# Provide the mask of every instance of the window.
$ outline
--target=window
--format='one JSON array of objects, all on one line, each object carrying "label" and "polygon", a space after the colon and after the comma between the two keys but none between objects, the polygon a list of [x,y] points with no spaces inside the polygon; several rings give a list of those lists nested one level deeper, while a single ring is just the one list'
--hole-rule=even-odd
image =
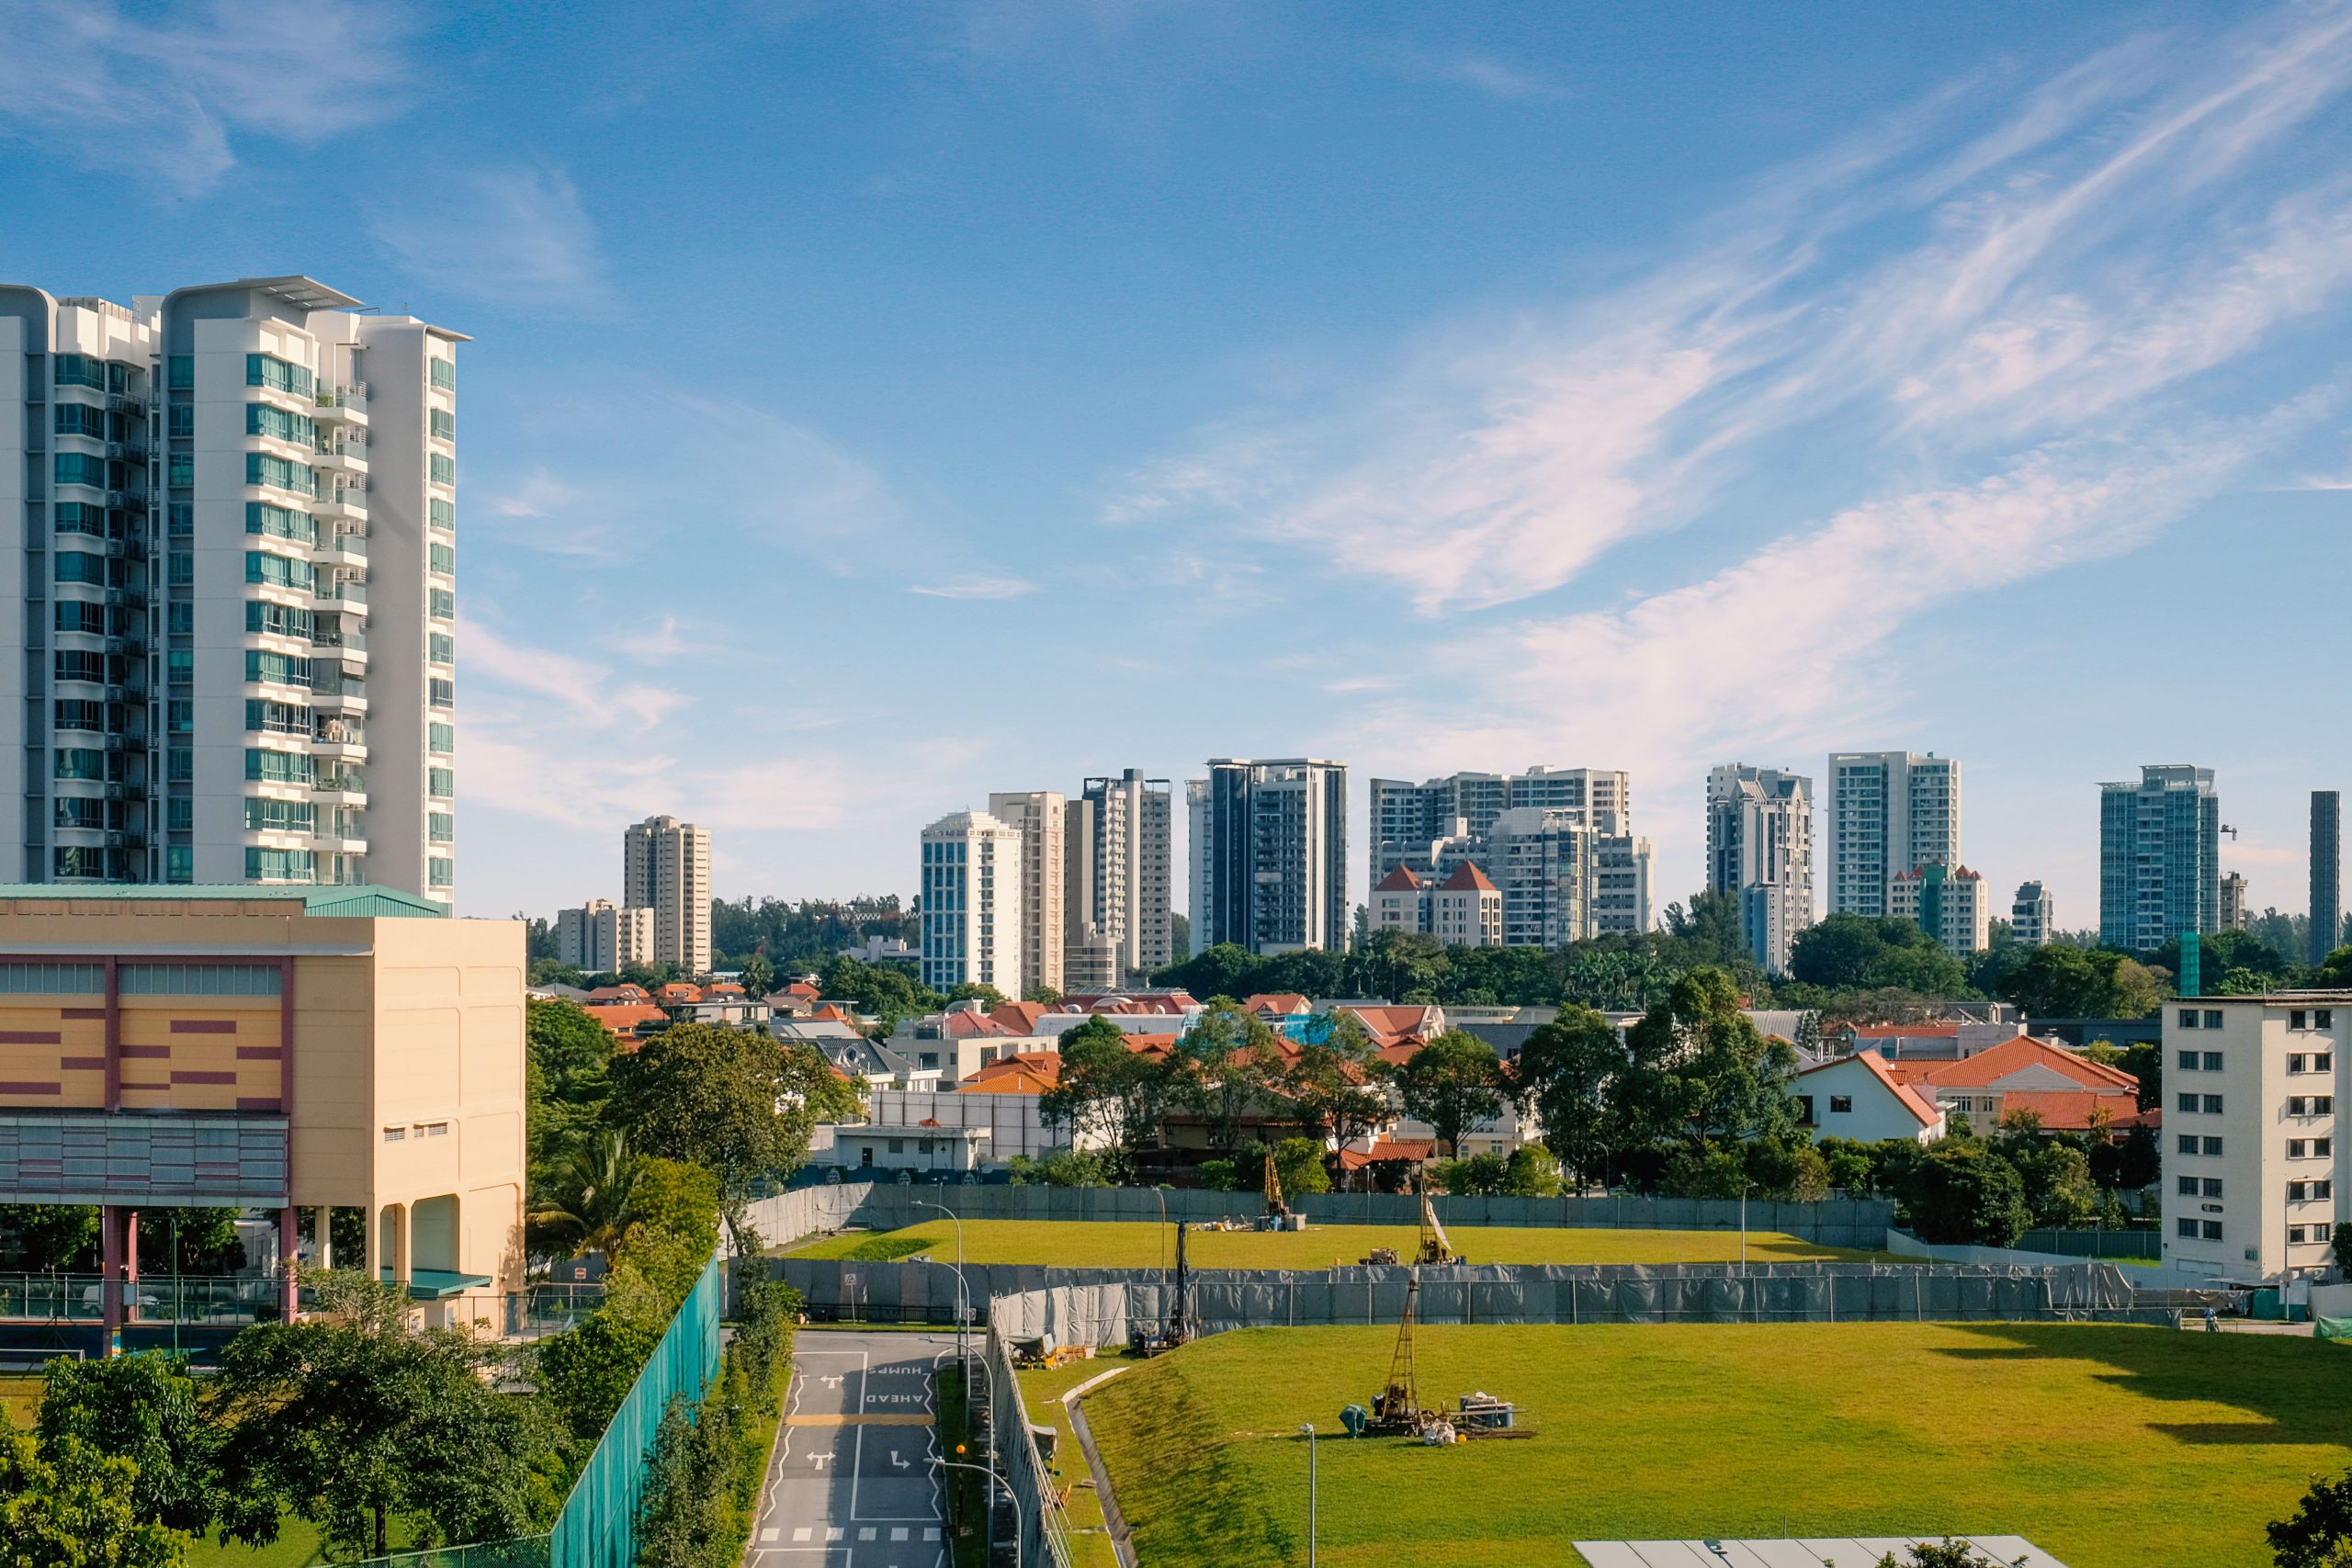
[{"label": "window", "polygon": [[2177,1232],[2181,1238],[2195,1239],[2199,1236],[2199,1222],[2193,1218],[2181,1218],[2177,1221]]},{"label": "window", "polygon": [[67,502],[58,503],[55,508],[55,530],[59,533],[79,533],[102,537],[107,534],[106,515],[104,507],[83,502]]},{"label": "window", "polygon": [[435,497],[429,500],[429,519],[431,525],[453,532],[455,527],[454,502],[447,499]]},{"label": "window", "polygon": [[1852,1110],[1852,1097],[1848,1095],[1834,1095],[1830,1097],[1829,1107],[1832,1113],[1850,1113]]},{"label": "window", "polygon": [[167,783],[186,784],[192,782],[192,751],[183,749],[176,749],[167,751]]},{"label": "window", "polygon": [[81,387],[102,391],[106,390],[106,366],[104,361],[90,356],[74,354],[59,354],[54,359],[54,382],[57,387]]},{"label": "window", "polygon": [[2193,1050],[2182,1050],[2177,1055],[2177,1065],[2181,1071],[2195,1071],[2199,1069],[2201,1054]]},{"label": "window", "polygon": [[2307,1070],[2307,1055],[2299,1053],[2290,1053],[2286,1059],[2286,1071],[2290,1074],[2301,1074]]},{"label": "window", "polygon": [[2312,1139],[2312,1152],[2314,1157],[2332,1157],[2332,1138],[2322,1137]]},{"label": "window", "polygon": [[167,555],[167,582],[170,587],[192,587],[194,576],[194,560],[192,552],[175,551]]},{"label": "window", "polygon": [[2201,1196],[2208,1199],[2221,1199],[2223,1194],[2223,1183],[2221,1179],[2206,1178],[2201,1180]]},{"label": "window", "polygon": [[1815,1097],[1808,1095],[1793,1096],[1800,1112],[1800,1124],[1807,1126],[1815,1125]]},{"label": "window", "polygon": [[2185,1156],[2197,1156],[2199,1152],[2199,1139],[2194,1134],[2181,1134],[2178,1141],[2179,1153]]},{"label": "window", "polygon": [[170,355],[167,360],[167,389],[176,390],[191,389],[195,384],[193,355]]},{"label": "window", "polygon": [[2290,1010],[2288,1028],[2291,1031],[2302,1031],[2308,1028],[2308,1015],[2306,1010]]},{"label": "window", "polygon": [[2287,1157],[2293,1159],[2307,1157],[2309,1141],[2302,1139],[2290,1139],[2287,1144]]},{"label": "window", "polygon": [[193,604],[186,603],[174,603],[167,607],[169,635],[176,637],[193,635]]},{"label": "window", "polygon": [[2210,1241],[2221,1241],[2223,1235],[2222,1226],[2220,1222],[2209,1220],[2202,1222],[2202,1230],[2203,1239]]},{"label": "window", "polygon": [[454,774],[451,769],[438,767],[428,768],[428,795],[435,799],[452,799],[454,793]]},{"label": "window", "polygon": [[56,630],[62,632],[75,632],[92,635],[107,635],[103,606],[77,600],[61,600],[55,604],[54,617]]},{"label": "window", "polygon": [[2333,1096],[2316,1096],[2312,1100],[2312,1113],[2315,1115],[2333,1115]]},{"label": "window", "polygon": [[316,829],[316,807],[313,803],[256,798],[247,798],[245,802],[246,826],[249,830],[311,833]]},{"label": "window", "polygon": [[2222,1054],[2218,1052],[2208,1052],[2203,1054],[2203,1070],[2211,1072],[2218,1072],[2222,1070]]},{"label": "window", "polygon": [[434,618],[447,620],[455,620],[454,592],[439,588],[433,588],[428,591],[428,615]]},{"label": "window", "polygon": [[174,796],[166,802],[166,818],[168,829],[174,831],[192,831],[192,796]]},{"label": "window", "polygon": [[54,825],[61,828],[86,829],[103,829],[106,826],[106,801],[85,797],[60,797],[55,802]]},{"label": "window", "polygon": [[448,1133],[449,1125],[447,1122],[437,1122],[433,1123],[422,1124],[419,1130],[422,1135],[427,1137],[446,1136]]},{"label": "window", "polygon": [[2306,1227],[2302,1225],[2289,1225],[2286,1232],[2286,1240],[2290,1245],[2303,1244],[2306,1236]]},{"label": "window", "polygon": [[2199,1027],[2199,1011],[2195,1009],[2185,1008],[2178,1010],[2177,1023],[2181,1029],[2195,1029]]},{"label": "window", "polygon": [[450,813],[434,812],[428,814],[428,841],[442,844],[453,843],[454,832],[454,818]]},{"label": "window", "polygon": [[165,851],[165,881],[173,883],[187,884],[193,882],[193,851],[191,846],[168,846]]},{"label": "window", "polygon": [[889,1138],[887,1145],[888,1152],[893,1154],[900,1154],[904,1152],[904,1140],[900,1138]]},{"label": "window", "polygon": [[2309,1183],[2301,1180],[2289,1181],[2286,1186],[2286,1200],[2290,1202],[2300,1202],[2307,1201]]},{"label": "window", "polygon": [[105,440],[107,432],[105,410],[96,406],[74,402],[63,402],[55,406],[54,427],[57,434]]},{"label": "window", "polygon": [[245,852],[246,881],[311,882],[315,880],[315,852],[308,850],[274,849],[248,846]]},{"label": "window", "polygon": [[429,457],[429,477],[432,482],[447,486],[455,486],[455,468],[454,459],[447,455],[435,453]]},{"label": "window", "polygon": [[52,852],[55,875],[61,878],[97,878],[106,876],[105,852],[96,848],[59,847]]},{"label": "window", "polygon": [[397,1143],[404,1141],[407,1135],[407,1128],[403,1126],[391,1126],[381,1129],[384,1143]]},{"label": "window", "polygon": [[430,434],[433,438],[445,441],[454,441],[455,430],[454,414],[448,411],[435,407],[429,410],[429,424]]},{"label": "window", "polygon": [[166,456],[166,483],[170,489],[186,490],[193,486],[194,473],[194,454],[174,452]]},{"label": "window", "polygon": [[80,485],[102,490],[107,489],[107,468],[104,457],[87,454],[61,452],[54,457],[54,476],[57,483]]},{"label": "window", "polygon": [[2203,1013],[2203,1028],[2210,1030],[2216,1030],[2223,1027],[2223,1012],[2220,1010],[2206,1010]]},{"label": "window", "polygon": [[436,888],[447,888],[453,886],[453,863],[447,859],[434,858],[428,860],[428,886]]},{"label": "window", "polygon": [[2308,1110],[2309,1100],[2306,1097],[2290,1097],[2286,1102],[2286,1113],[2291,1116],[2301,1116],[2309,1113]]},{"label": "window", "polygon": [[2181,1093],[2177,1098],[2179,1111],[2186,1113],[2198,1113],[2199,1097],[2194,1093]]},{"label": "window", "polygon": [[54,655],[54,672],[57,680],[105,683],[107,678],[106,656],[101,653],[79,650],[61,650]]},{"label": "window", "polygon": [[266,387],[307,398],[313,395],[314,377],[309,369],[268,355],[250,353],[247,356],[247,386]]},{"label": "window", "polygon": [[171,698],[166,702],[166,730],[171,735],[189,735],[193,733],[193,699]]},{"label": "window", "polygon": [[245,728],[250,731],[290,735],[309,736],[311,732],[311,711],[307,706],[263,699],[247,699],[245,703]]},{"label": "window", "polygon": [[251,682],[265,682],[308,687],[311,680],[311,663],[310,660],[266,650],[247,649],[245,653],[245,680]]},{"label": "window", "polygon": [[54,705],[54,723],[57,729],[88,731],[103,733],[108,728],[106,722],[106,705],[103,702],[76,699],[58,699]]},{"label": "window", "polygon": [[2207,1156],[2221,1157],[2223,1152],[2223,1140],[2218,1136],[2206,1136],[2202,1138],[2202,1154]]},{"label": "window", "polygon": [[2333,1028],[2332,1009],[2315,1010],[2313,1024],[2314,1029],[2329,1030]]},{"label": "window", "polygon": [[57,583],[80,583],[105,587],[107,580],[107,562],[105,557],[76,551],[61,549],[55,557],[54,574]]},{"label": "window", "polygon": [[2316,1053],[2312,1058],[2312,1070],[2316,1072],[2328,1073],[2333,1071],[2333,1053]]},{"label": "window", "polygon": [[60,748],[55,751],[54,776],[62,780],[83,780],[104,781],[106,754],[103,750],[79,748]]},{"label": "window", "polygon": [[454,747],[454,734],[452,726],[436,722],[428,725],[428,750],[435,755],[447,755],[452,753]]},{"label": "window", "polygon": [[282,490],[307,496],[316,494],[315,475],[310,466],[266,453],[246,453],[246,484]]},{"label": "window", "polygon": [[454,639],[449,634],[434,632],[428,635],[428,661],[437,664],[447,665],[454,663]]},{"label": "window", "polygon": [[309,591],[313,585],[313,569],[309,561],[290,559],[264,552],[251,551],[246,553],[246,581]]},{"label": "window", "polygon": [[429,570],[445,575],[454,575],[455,566],[453,547],[436,542],[429,545]]},{"label": "window", "polygon": [[2314,1179],[2311,1184],[2311,1195],[2313,1200],[2332,1200],[2332,1179]]},{"label": "window", "polygon": [[2204,1095],[2202,1099],[2202,1111],[2206,1114],[2222,1114],[2223,1111],[2223,1097],[2217,1095]]},{"label": "window", "polygon": [[250,535],[282,538],[298,541],[307,545],[315,543],[317,536],[316,524],[308,513],[262,502],[249,502],[246,506],[246,532]]},{"label": "window", "polygon": [[429,374],[430,385],[435,389],[453,391],[455,384],[454,365],[451,361],[436,357],[429,360]]},{"label": "window", "polygon": [[265,437],[299,445],[307,449],[315,448],[317,437],[315,422],[310,417],[255,401],[247,405],[246,435]]},{"label": "window", "polygon": [[2193,1176],[2184,1175],[2177,1178],[2177,1186],[2178,1196],[2196,1197],[2199,1193],[2199,1179]]},{"label": "window", "polygon": [[305,639],[311,639],[313,628],[313,617],[311,610],[251,600],[246,605],[246,632]]},{"label": "window", "polygon": [[313,759],[307,753],[293,753],[254,748],[246,750],[246,775],[247,781],[308,784],[314,781]]},{"label": "window", "polygon": [[436,709],[448,710],[454,707],[454,682],[447,679],[435,677],[429,680],[429,705]]}]

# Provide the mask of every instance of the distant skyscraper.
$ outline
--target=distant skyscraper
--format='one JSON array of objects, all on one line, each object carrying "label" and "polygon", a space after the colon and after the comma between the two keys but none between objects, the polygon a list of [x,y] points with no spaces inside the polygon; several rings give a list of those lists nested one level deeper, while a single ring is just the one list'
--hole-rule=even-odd
[{"label": "distant skyscraper", "polygon": [[1988,942],[1990,906],[1981,875],[1966,867],[1948,868],[1940,862],[1931,862],[1896,878],[1890,889],[1890,915],[1913,920],[1956,957],[1966,958],[1984,949]]},{"label": "distant skyscraper", "polygon": [[2244,931],[2247,928],[2247,883],[2243,874],[2233,872],[2222,876],[2220,886],[2220,930]]},{"label": "distant skyscraper", "polygon": [[652,910],[652,961],[658,964],[675,964],[690,976],[707,974],[711,967],[711,836],[707,831],[669,817],[659,815],[625,829],[623,907]]},{"label": "distant skyscraper", "polygon": [[1091,807],[1091,832],[1087,849],[1091,860],[1091,906],[1087,915],[1101,935],[1115,943],[1120,968],[1126,974],[1142,975],[1170,963],[1172,952],[1172,804],[1169,780],[1146,778],[1139,770],[1128,769],[1120,775],[1089,778],[1082,784],[1083,797]]},{"label": "distant skyscraper", "polygon": [[944,818],[922,829],[921,869],[921,971],[924,985],[945,992],[968,982],[989,985],[1010,996],[1022,987],[1023,832],[986,812],[966,811]]},{"label": "distant skyscraper", "polygon": [[1889,913],[1889,893],[1894,878],[1936,860],[1956,867],[1962,857],[1961,765],[1959,761],[1904,751],[1832,754],[1828,760],[1830,799],[1826,836],[1828,911],[1880,916]]},{"label": "distant skyscraper", "polygon": [[1346,869],[1347,779],[1345,764],[1314,758],[1280,760],[1213,759],[1204,782],[1204,810],[1194,809],[1195,856],[1205,854],[1207,921],[1194,927],[1199,943],[1235,942],[1256,953],[1306,949],[1345,951],[1351,923]]},{"label": "distant skyscraper", "polygon": [[554,933],[560,961],[591,974],[618,973],[634,965],[653,962],[651,908],[621,908],[604,899],[590,899],[583,907],[558,911]]},{"label": "distant skyscraper", "polygon": [[[1371,782],[1371,832],[1370,885],[1376,886],[1398,864],[1413,864],[1419,877],[1437,869],[1441,881],[1462,858],[1476,859],[1476,846],[1504,810],[1532,807],[1569,813],[1586,827],[1603,833],[1630,834],[1630,775],[1621,771],[1536,766],[1516,775],[1462,773],[1418,784],[1379,778]],[[1472,845],[1465,854],[1449,856],[1450,863],[1432,867],[1431,844],[1464,835]]]},{"label": "distant skyscraper", "polygon": [[2341,795],[2336,791],[2315,791],[2312,794],[2310,855],[2310,933],[2308,960],[2312,964],[2322,964],[2341,942],[2342,920],[2340,842],[2341,839]]},{"label": "distant skyscraper", "polygon": [[988,813],[1021,833],[1021,906],[1022,970],[1018,988],[1008,993],[1017,998],[1037,987],[1065,990],[1064,954],[1069,922],[1064,907],[1069,877],[1066,857],[1071,851],[1065,839],[1069,803],[1060,792],[991,793]]},{"label": "distant skyscraper", "polygon": [[1214,928],[1211,910],[1213,886],[1211,860],[1213,836],[1210,784],[1209,780],[1186,780],[1188,917],[1192,955],[1196,956],[1216,940],[1209,934]]},{"label": "distant skyscraper", "polygon": [[2220,810],[2212,770],[2184,764],[2143,766],[2141,781],[2101,784],[2101,863],[2100,937],[2103,945],[2129,952],[2147,952],[2187,931],[2211,932],[2221,929]]},{"label": "distant skyscraper", "polygon": [[2021,945],[2035,946],[2048,944],[2055,929],[2053,901],[2043,884],[2037,880],[2020,884],[2014,897],[2010,919],[2012,938]]},{"label": "distant skyscraper", "polygon": [[1813,813],[1811,779],[1775,770],[1729,763],[1710,771],[1707,798],[1707,889],[1737,898],[1745,940],[1758,964],[1770,973],[1784,974],[1793,937],[1813,922]]}]

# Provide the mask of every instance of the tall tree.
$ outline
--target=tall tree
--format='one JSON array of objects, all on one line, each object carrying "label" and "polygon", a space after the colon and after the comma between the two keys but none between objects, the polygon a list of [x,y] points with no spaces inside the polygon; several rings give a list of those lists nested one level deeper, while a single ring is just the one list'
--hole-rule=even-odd
[{"label": "tall tree", "polygon": [[1729,969],[1753,964],[1752,955],[1747,941],[1737,898],[1728,891],[1702,891],[1691,895],[1687,909],[1680,904],[1670,904],[1666,912],[1668,931],[1674,937],[1690,946],[1698,960]]},{"label": "tall tree", "polygon": [[1262,1019],[1227,999],[1212,1000],[1181,1038],[1171,1060],[1185,1100],[1207,1123],[1211,1146],[1229,1156],[1239,1145],[1241,1124],[1253,1110],[1262,1112],[1280,1078],[1283,1060],[1272,1031]]},{"label": "tall tree", "polygon": [[1537,1028],[1523,1043],[1514,1064],[1517,1083],[1544,1130],[1544,1144],[1569,1171],[1578,1186],[1598,1179],[1605,1182],[1623,1145],[1623,1125],[1611,1102],[1616,1078],[1629,1063],[1625,1046],[1613,1024],[1592,1008],[1563,1005],[1554,1021]]},{"label": "tall tree", "polygon": [[220,1452],[223,1530],[236,1540],[261,1546],[277,1540],[283,1514],[299,1514],[315,1524],[331,1548],[348,1554],[386,1553],[394,1514],[413,1523],[423,1545],[466,1543],[524,1534],[543,1521],[535,1516],[535,1472],[549,1443],[530,1403],[495,1393],[491,1374],[512,1354],[507,1348],[447,1329],[410,1330],[406,1292],[352,1273],[314,1275],[319,1314],[302,1321],[257,1325],[231,1340],[203,1396],[208,1418],[223,1431]]},{"label": "tall tree", "polygon": [[137,1470],[130,1457],[107,1453],[82,1438],[68,1434],[37,1448],[33,1438],[0,1422],[0,1562],[18,1568],[186,1568],[187,1537],[140,1515],[137,1504]]},{"label": "tall tree", "polygon": [[1310,1021],[1309,1028],[1280,1075],[1280,1091],[1294,1103],[1303,1125],[1317,1128],[1336,1144],[1345,1145],[1385,1123],[1391,1112],[1377,1086],[1392,1075],[1356,1014],[1343,1010]]},{"label": "tall tree", "polygon": [[1473,1124],[1501,1114],[1505,1105],[1505,1077],[1492,1045],[1463,1031],[1448,1030],[1424,1044],[1408,1058],[1397,1075],[1397,1083],[1408,1114],[1430,1125],[1449,1156],[1458,1156],[1461,1134]]},{"label": "tall tree", "polygon": [[1792,946],[1789,969],[1792,979],[1831,991],[1894,988],[1939,998],[1968,995],[1964,967],[1914,921],[1897,917],[1872,918],[1844,912],[1833,914],[1798,935]]},{"label": "tall tree", "polygon": [[211,1465],[218,1434],[199,1420],[197,1391],[184,1359],[151,1352],[96,1359],[53,1359],[44,1368],[44,1389],[35,1425],[43,1454],[57,1453],[68,1438],[85,1443],[96,1451],[130,1461],[134,1471],[130,1500],[132,1517],[200,1535],[208,1529],[219,1505]]},{"label": "tall tree", "polygon": [[1679,1134],[1693,1142],[1787,1137],[1797,1125],[1797,1108],[1787,1084],[1795,1066],[1794,1049],[1784,1041],[1764,1038],[1745,1012],[1731,976],[1719,969],[1702,966],[1678,980],[1668,1002],[1656,1007],[1626,1032],[1631,1070],[1620,1077],[1620,1111],[1634,1129]]},{"label": "tall tree", "polygon": [[32,1271],[51,1271],[73,1267],[97,1245],[100,1228],[99,1209],[94,1205],[16,1203],[0,1205],[0,1228],[15,1249],[22,1267]]},{"label": "tall tree", "polygon": [[632,1194],[644,1160],[630,1150],[626,1133],[606,1129],[591,1134],[587,1141],[560,1156],[544,1188],[535,1187],[532,1206],[526,1213],[526,1248],[534,1258],[557,1259],[582,1252],[610,1253],[630,1222]]},{"label": "tall tree", "polygon": [[1165,1062],[1129,1049],[1125,1033],[1105,1017],[1094,1016],[1062,1032],[1057,1085],[1040,1099],[1041,1116],[1071,1128],[1074,1142],[1082,1135],[1108,1144],[1108,1164],[1115,1179],[1132,1179],[1141,1147],[1157,1137],[1176,1093],[1176,1079]]}]

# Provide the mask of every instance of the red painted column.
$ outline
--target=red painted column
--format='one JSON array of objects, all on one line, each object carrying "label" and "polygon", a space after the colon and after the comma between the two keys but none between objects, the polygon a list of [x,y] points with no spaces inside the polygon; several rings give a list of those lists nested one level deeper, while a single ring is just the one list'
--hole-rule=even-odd
[{"label": "red painted column", "polygon": [[110,1356],[117,1351],[121,1321],[119,1277],[121,1265],[120,1220],[114,1206],[101,1206],[101,1316],[104,1339],[102,1354]]},{"label": "red painted column", "polygon": [[139,1322],[139,1276],[138,1242],[139,1211],[126,1208],[123,1220],[124,1292],[122,1319],[127,1324]]},{"label": "red painted column", "polygon": [[299,1304],[299,1232],[297,1209],[289,1205],[281,1209],[279,1214],[279,1239],[282,1279],[282,1320],[290,1324],[297,1318]]}]

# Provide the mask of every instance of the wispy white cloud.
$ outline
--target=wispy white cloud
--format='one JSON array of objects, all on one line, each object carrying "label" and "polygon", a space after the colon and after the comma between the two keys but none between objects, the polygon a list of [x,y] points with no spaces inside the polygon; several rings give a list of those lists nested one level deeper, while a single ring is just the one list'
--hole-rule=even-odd
[{"label": "wispy white cloud", "polygon": [[0,126],[34,138],[88,166],[132,170],[191,192],[207,189],[236,164],[235,136],[248,132],[304,145],[389,117],[401,107],[412,73],[403,51],[411,23],[404,6],[347,0],[220,0],[173,7],[152,18],[132,15],[110,0],[10,0],[0,7]]},{"label": "wispy white cloud", "polygon": [[910,592],[919,595],[958,601],[1001,601],[1020,597],[1036,591],[1036,583],[1015,578],[980,575],[971,575],[933,583],[917,583],[910,586]]},{"label": "wispy white cloud", "polygon": [[406,272],[442,293],[525,308],[600,310],[612,309],[614,298],[594,225],[570,176],[560,168],[507,166],[436,174],[399,195],[379,197],[366,205],[371,234]]}]

